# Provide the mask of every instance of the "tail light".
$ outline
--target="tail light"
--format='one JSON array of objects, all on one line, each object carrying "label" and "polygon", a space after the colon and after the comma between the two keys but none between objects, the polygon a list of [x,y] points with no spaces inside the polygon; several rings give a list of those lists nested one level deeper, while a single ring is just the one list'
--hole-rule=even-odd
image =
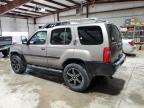
[{"label": "tail light", "polygon": [[105,47],[103,53],[103,59],[104,63],[110,63],[111,61],[111,55],[110,57],[111,53],[111,49],[109,47]]},{"label": "tail light", "polygon": [[134,41],[130,41],[132,42],[128,42],[131,46],[135,46],[133,45],[135,44]]}]

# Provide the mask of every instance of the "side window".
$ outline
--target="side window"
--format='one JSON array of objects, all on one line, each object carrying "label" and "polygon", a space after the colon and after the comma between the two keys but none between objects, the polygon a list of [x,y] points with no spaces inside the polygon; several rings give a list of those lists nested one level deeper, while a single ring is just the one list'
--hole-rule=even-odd
[{"label": "side window", "polygon": [[82,27],[78,27],[78,32],[80,43],[83,45],[96,45],[104,43],[103,42],[103,36],[101,28],[98,26],[84,26]]},{"label": "side window", "polygon": [[54,45],[66,45],[70,44],[70,43],[72,39],[71,31],[70,28],[59,28],[61,29],[56,29],[52,31],[51,38],[51,44]]},{"label": "side window", "polygon": [[38,32],[32,37],[30,41],[29,40],[30,45],[38,45],[45,44],[47,36],[47,31],[40,31]]}]

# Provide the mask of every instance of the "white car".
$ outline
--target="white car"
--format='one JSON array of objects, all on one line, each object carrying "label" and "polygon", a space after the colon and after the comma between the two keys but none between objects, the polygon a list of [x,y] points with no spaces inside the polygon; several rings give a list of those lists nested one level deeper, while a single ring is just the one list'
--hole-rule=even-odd
[{"label": "white car", "polygon": [[133,39],[122,39],[123,47],[123,52],[127,54],[134,54],[134,52],[136,48],[135,43]]}]

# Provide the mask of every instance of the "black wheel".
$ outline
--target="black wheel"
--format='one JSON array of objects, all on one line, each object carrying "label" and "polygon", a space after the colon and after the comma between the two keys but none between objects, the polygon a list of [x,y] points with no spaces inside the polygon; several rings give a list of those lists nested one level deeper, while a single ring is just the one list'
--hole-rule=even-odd
[{"label": "black wheel", "polygon": [[17,55],[12,55],[11,58],[11,65],[14,72],[18,74],[21,74],[25,72],[27,66],[23,59],[19,56]]},{"label": "black wheel", "polygon": [[84,66],[78,64],[72,63],[73,64],[68,64],[64,69],[63,76],[65,83],[70,89],[78,92],[83,91],[87,89],[91,81],[91,79],[89,75],[88,74],[88,73],[84,67]]},{"label": "black wheel", "polygon": [[3,50],[2,53],[4,56],[5,57],[7,57],[9,54],[9,49],[5,50]]}]

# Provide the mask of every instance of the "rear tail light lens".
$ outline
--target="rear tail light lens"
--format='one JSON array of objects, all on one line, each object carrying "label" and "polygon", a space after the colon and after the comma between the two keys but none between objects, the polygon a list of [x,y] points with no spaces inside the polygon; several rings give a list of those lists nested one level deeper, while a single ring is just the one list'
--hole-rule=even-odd
[{"label": "rear tail light lens", "polygon": [[130,41],[132,42],[128,42],[131,46],[135,46],[133,45],[135,44],[134,41]]},{"label": "rear tail light lens", "polygon": [[104,63],[110,63],[111,61],[111,55],[110,57],[111,53],[111,49],[109,47],[105,47],[103,53],[103,59]]}]

